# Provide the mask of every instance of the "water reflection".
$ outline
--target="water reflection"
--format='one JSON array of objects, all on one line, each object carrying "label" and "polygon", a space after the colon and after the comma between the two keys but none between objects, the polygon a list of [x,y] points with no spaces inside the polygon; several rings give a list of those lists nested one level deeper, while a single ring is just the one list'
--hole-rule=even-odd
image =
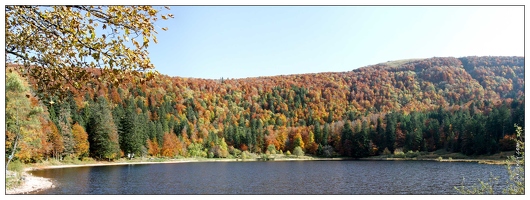
[{"label": "water reflection", "polygon": [[508,178],[504,166],[496,165],[485,165],[474,163],[454,163],[419,161],[306,161],[302,162],[226,162],[186,163],[89,167],[62,169],[52,169],[33,172],[34,175],[54,178],[58,183],[56,188],[39,192],[38,194],[457,194],[453,187],[462,184],[462,178],[466,176],[466,185],[474,184],[478,179],[487,180],[491,174],[500,177],[499,183],[501,188]]}]

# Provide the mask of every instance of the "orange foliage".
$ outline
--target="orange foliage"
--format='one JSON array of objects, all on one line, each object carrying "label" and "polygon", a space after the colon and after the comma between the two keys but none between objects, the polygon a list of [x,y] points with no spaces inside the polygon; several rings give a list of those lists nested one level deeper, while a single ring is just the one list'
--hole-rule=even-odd
[{"label": "orange foliage", "polygon": [[54,123],[50,121],[49,120],[48,125],[51,129],[48,136],[48,140],[52,145],[52,155],[57,159],[58,159],[60,154],[62,153],[64,149],[63,140],[58,129]]},{"label": "orange foliage", "polygon": [[177,137],[174,133],[165,133],[163,137],[164,139],[162,140],[164,140],[161,151],[161,155],[165,157],[174,157],[180,154],[181,151],[182,153],[182,148],[180,140]]},{"label": "orange foliage", "polygon": [[43,138],[41,138],[41,147],[39,150],[39,154],[41,154],[43,156],[48,156],[51,154],[52,148],[52,144],[48,139],[48,135],[50,135],[51,131],[52,131],[50,126],[49,125],[48,121],[47,121],[42,117],[40,117],[39,120],[41,124],[41,132],[43,136]]},{"label": "orange foliage", "polygon": [[[467,107],[471,101],[489,100],[496,106],[504,99],[524,97],[524,57],[478,57],[454,58],[449,57],[405,61],[401,64],[385,63],[360,68],[346,72],[333,72],[249,78],[216,80],[174,77],[160,75],[140,85],[122,84],[118,86],[124,92],[118,93],[118,88],[98,84],[96,89],[87,91],[90,98],[101,94],[116,103],[123,103],[131,97],[135,100],[136,113],[147,115],[149,120],[178,121],[190,117],[181,133],[175,133],[183,139],[175,139],[175,134],[170,134],[167,145],[165,139],[160,152],[157,140],[146,142],[151,156],[161,155],[171,157],[179,154],[176,145],[188,146],[192,143],[210,143],[211,138],[225,138],[232,145],[240,145],[240,150],[250,150],[246,144],[233,144],[235,140],[224,131],[226,127],[232,126],[250,129],[252,119],[260,119],[267,133],[251,150],[265,149],[269,144],[274,144],[277,150],[292,151],[295,140],[307,153],[314,153],[317,145],[309,132],[312,123],[329,124],[330,130],[327,140],[337,150],[341,149],[341,130],[346,119],[350,113],[357,119],[387,113],[398,110],[406,114],[412,111],[423,111],[432,110],[441,106],[445,110],[455,111]],[[41,148],[43,152],[61,152],[62,143],[57,139],[49,140],[53,147]],[[398,123],[396,131],[396,146],[402,146],[405,142],[405,134]],[[78,109],[86,106],[84,95],[75,90],[74,98]],[[56,125],[50,125],[46,127],[50,139]],[[439,148],[433,145],[440,141],[426,140],[430,149]],[[486,114],[491,107],[478,108]],[[159,116],[164,105],[165,115]],[[195,113],[190,115],[187,110],[191,110]],[[372,151],[378,147],[372,145]],[[503,143],[509,143],[507,138]]]},{"label": "orange foliage", "polygon": [[318,149],[318,144],[314,142],[310,143],[309,145],[307,145],[306,149],[307,153],[315,155]]},{"label": "orange foliage", "polygon": [[505,135],[499,142],[500,147],[502,151],[511,151],[515,150],[516,146],[516,135],[514,134],[510,135]]},{"label": "orange foliage", "polygon": [[248,150],[248,146],[245,144],[241,144],[240,146],[240,150],[243,151],[247,151]]},{"label": "orange foliage", "polygon": [[160,150],[159,149],[158,143],[156,137],[155,137],[152,142],[149,138],[147,141],[148,150],[148,154],[152,156],[158,156]]}]

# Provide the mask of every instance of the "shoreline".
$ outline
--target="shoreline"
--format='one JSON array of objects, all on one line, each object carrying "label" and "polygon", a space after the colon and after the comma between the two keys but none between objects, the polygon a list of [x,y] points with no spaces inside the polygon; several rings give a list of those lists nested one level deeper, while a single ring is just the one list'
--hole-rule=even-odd
[{"label": "shoreline", "polygon": [[20,186],[10,189],[5,189],[6,195],[19,195],[30,194],[28,193],[44,190],[55,187],[51,179],[47,178],[34,176],[27,172],[27,170],[23,170],[25,171],[22,173],[23,178],[23,182]]},{"label": "shoreline", "polygon": [[138,161],[134,160],[127,162],[114,162],[100,161],[96,163],[72,164],[47,165],[26,167],[24,170],[25,172],[49,169],[69,168],[82,167],[107,166],[131,165],[156,164],[166,164],[179,163],[202,162],[266,162],[297,161],[333,161],[350,160],[354,160],[347,158],[321,158],[305,157],[300,158],[283,158],[271,160],[264,161],[257,158],[251,159],[173,159],[162,161],[148,161],[144,160]]},{"label": "shoreline", "polygon": [[49,169],[69,168],[82,167],[107,166],[129,165],[142,164],[155,164],[174,163],[201,162],[198,160],[170,160],[172,161],[151,162],[147,161],[133,162],[107,162],[105,163],[101,162],[97,163],[75,164],[46,165],[42,166],[36,166],[28,167],[24,168],[22,173],[23,179],[23,183],[17,187],[5,190],[5,195],[23,195],[43,190],[49,189],[55,187],[51,178],[47,178],[34,176],[29,172],[33,171]]},{"label": "shoreline", "polygon": [[22,195],[48,189],[55,187],[52,179],[34,176],[29,172],[33,171],[49,169],[84,167],[105,166],[131,165],[158,164],[184,163],[195,162],[272,162],[295,161],[345,161],[349,160],[372,161],[425,161],[448,162],[476,162],[480,164],[505,164],[505,160],[475,159],[444,159],[420,158],[388,158],[374,157],[354,159],[350,158],[317,158],[305,156],[301,158],[282,158],[268,161],[264,161],[257,159],[181,159],[177,159],[161,161],[144,161],[146,160],[123,162],[108,162],[102,161],[95,163],[71,164],[49,165],[26,167],[22,174],[24,181],[20,186],[10,189],[6,189],[6,195]]},{"label": "shoreline", "polygon": [[374,161],[426,161],[447,162],[475,162],[479,164],[489,164],[502,165],[506,164],[506,160],[502,160],[484,159],[445,159],[425,158],[385,158],[375,157],[369,158],[371,157],[367,158],[359,158],[359,160]]}]

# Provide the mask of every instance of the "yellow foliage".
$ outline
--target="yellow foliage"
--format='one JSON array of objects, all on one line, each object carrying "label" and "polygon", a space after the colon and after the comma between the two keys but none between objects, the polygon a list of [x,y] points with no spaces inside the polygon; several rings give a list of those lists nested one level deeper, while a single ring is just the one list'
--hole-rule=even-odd
[{"label": "yellow foliage", "polygon": [[[172,14],[160,15],[158,10],[150,6],[89,6],[72,5],[68,6],[5,6],[5,31],[6,61],[24,65],[24,67],[32,70],[20,70],[35,79],[39,90],[45,92],[44,95],[49,95],[55,93],[62,95],[72,88],[82,89],[91,78],[84,68],[100,68],[103,72],[101,78],[117,85],[125,80],[124,71],[132,71],[141,74],[136,70],[147,70],[154,69],[154,65],[150,62],[147,49],[151,41],[156,42],[156,20],[172,18]],[[147,71],[145,78],[141,76],[134,77],[133,82],[144,82],[152,77],[156,72]],[[137,36],[143,41],[138,43],[135,39],[128,40]],[[103,22],[102,31],[98,30],[98,25]]]},{"label": "yellow foliage", "polygon": [[89,150],[88,134],[86,132],[82,126],[77,123],[75,123],[72,127],[72,132],[74,139],[74,144],[75,144],[74,148],[74,152],[76,156],[83,157],[88,156]]}]

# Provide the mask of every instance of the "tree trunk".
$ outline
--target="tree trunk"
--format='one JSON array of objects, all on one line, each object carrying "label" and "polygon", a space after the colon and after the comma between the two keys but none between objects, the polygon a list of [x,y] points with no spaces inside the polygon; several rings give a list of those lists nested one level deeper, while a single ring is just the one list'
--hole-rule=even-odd
[{"label": "tree trunk", "polygon": [[13,149],[10,156],[8,157],[8,161],[6,163],[6,172],[8,168],[8,166],[9,164],[14,157],[14,153],[15,154],[18,143],[19,137],[20,136],[16,135],[14,144]]}]

